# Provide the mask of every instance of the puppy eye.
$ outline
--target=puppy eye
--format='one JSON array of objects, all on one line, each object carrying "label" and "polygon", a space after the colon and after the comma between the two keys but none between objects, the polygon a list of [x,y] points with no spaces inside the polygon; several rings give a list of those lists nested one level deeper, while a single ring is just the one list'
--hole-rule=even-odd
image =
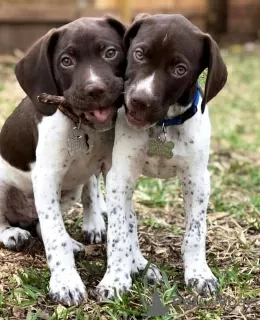
[{"label": "puppy eye", "polygon": [[174,70],[174,74],[177,76],[183,76],[187,71],[186,67],[183,65],[179,65],[177,66],[176,66]]},{"label": "puppy eye", "polygon": [[136,49],[134,52],[134,56],[137,60],[142,61],[144,57],[144,54],[142,49]]},{"label": "puppy eye", "polygon": [[115,58],[117,54],[117,50],[113,48],[109,48],[105,53],[104,57],[106,58],[104,59],[111,59]]},{"label": "puppy eye", "polygon": [[74,64],[72,60],[68,57],[63,57],[61,60],[61,62],[62,66],[67,67],[69,67],[73,65]]}]

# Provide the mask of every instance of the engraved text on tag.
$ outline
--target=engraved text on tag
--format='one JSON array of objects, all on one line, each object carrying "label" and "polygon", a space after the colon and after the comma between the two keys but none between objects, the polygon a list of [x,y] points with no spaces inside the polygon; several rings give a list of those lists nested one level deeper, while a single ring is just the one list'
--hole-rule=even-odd
[{"label": "engraved text on tag", "polygon": [[86,137],[83,130],[80,128],[74,127],[70,136],[67,140],[68,150],[69,154],[72,156],[76,154],[78,152],[86,152],[89,150],[89,146],[87,142],[86,141]]}]

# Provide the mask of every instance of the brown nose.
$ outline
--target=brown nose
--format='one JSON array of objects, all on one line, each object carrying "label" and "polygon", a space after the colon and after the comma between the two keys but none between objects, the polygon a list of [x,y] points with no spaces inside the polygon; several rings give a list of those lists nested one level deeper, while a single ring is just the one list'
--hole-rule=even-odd
[{"label": "brown nose", "polygon": [[153,98],[143,92],[137,93],[133,93],[130,99],[130,102],[133,108],[138,109],[144,110],[148,108],[153,104]]},{"label": "brown nose", "polygon": [[105,88],[104,85],[100,84],[91,84],[86,87],[86,91],[85,91],[87,95],[95,100],[101,100],[103,97],[105,92]]}]

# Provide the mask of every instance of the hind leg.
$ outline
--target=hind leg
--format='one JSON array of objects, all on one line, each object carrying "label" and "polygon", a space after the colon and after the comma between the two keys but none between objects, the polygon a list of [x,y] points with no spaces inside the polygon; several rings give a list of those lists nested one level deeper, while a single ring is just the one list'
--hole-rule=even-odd
[{"label": "hind leg", "polygon": [[18,251],[22,250],[29,242],[31,238],[31,234],[27,231],[20,228],[11,226],[8,220],[8,214],[10,213],[7,209],[7,201],[8,193],[10,186],[3,181],[2,182],[0,176],[0,242],[8,249]]},{"label": "hind leg", "polygon": [[[83,230],[86,243],[101,243],[105,241],[106,237],[106,231],[105,222],[103,216],[104,212],[103,212],[105,204],[103,197],[101,193],[99,181],[96,175],[92,175],[89,180],[84,186],[82,194],[82,202],[84,210]],[[101,198],[103,200],[103,204],[102,202]]]},{"label": "hind leg", "polygon": [[74,202],[80,201],[82,193],[83,185],[81,185],[79,186],[74,188],[63,193],[61,199],[61,209],[63,214],[71,208],[76,203]]},{"label": "hind leg", "polygon": [[[101,173],[96,177],[97,179],[97,186],[98,184],[97,191],[97,196],[99,204],[100,212],[101,212],[103,216],[107,217],[107,206],[103,195],[101,189],[101,179],[102,175]],[[104,179],[105,181],[105,178]]]}]

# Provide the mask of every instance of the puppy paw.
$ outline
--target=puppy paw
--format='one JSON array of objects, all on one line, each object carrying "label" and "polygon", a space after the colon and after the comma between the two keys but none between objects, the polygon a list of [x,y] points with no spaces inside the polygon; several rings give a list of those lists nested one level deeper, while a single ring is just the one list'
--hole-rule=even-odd
[{"label": "puppy paw", "polygon": [[[146,271],[147,266],[149,263],[144,257],[140,255],[140,257],[138,258],[133,259],[132,269],[132,273],[135,274],[137,273],[141,275],[143,274],[146,278],[148,282],[148,283],[153,284],[161,281],[162,279],[162,277],[159,269],[156,265],[152,264],[151,263]],[[145,271],[145,275],[144,273]]]},{"label": "puppy paw", "polygon": [[50,297],[54,302],[62,304],[68,306],[76,305],[77,306],[83,302],[87,295],[86,292],[85,287],[79,275],[75,269],[69,269],[69,270],[53,272],[51,276],[50,283]]},{"label": "puppy paw", "polygon": [[217,279],[212,278],[210,279],[193,278],[188,280],[188,286],[195,290],[199,295],[204,296],[208,296],[212,295],[216,292],[218,288],[218,284]]},{"label": "puppy paw", "polygon": [[85,246],[81,243],[72,238],[71,237],[72,246],[74,255],[82,254],[85,253]]},{"label": "puppy paw", "polygon": [[84,231],[84,237],[86,244],[98,244],[105,243],[106,241],[106,230],[102,230],[98,231],[97,230],[93,230],[91,231]]},{"label": "puppy paw", "polygon": [[104,243],[106,240],[106,228],[103,216],[100,215],[99,219],[86,222],[84,222],[83,230],[85,242],[88,244],[97,244]]},{"label": "puppy paw", "polygon": [[212,295],[217,291],[218,287],[218,282],[216,278],[213,274],[208,266],[204,266],[204,267],[196,269],[188,270],[186,270],[185,275],[185,279],[186,285],[190,287],[200,295],[203,296],[208,296]]},{"label": "puppy paw", "polygon": [[97,299],[100,301],[104,301],[108,299],[113,301],[116,296],[120,298],[122,294],[130,289],[132,285],[132,279],[130,275],[131,274],[123,273],[117,273],[119,274],[113,276],[106,273],[104,277],[101,281],[97,287],[96,292]]},{"label": "puppy paw", "polygon": [[29,243],[32,237],[31,236],[30,232],[17,227],[8,227],[2,231],[0,235],[0,242],[2,242],[7,249],[15,251],[20,251],[26,247]]}]

